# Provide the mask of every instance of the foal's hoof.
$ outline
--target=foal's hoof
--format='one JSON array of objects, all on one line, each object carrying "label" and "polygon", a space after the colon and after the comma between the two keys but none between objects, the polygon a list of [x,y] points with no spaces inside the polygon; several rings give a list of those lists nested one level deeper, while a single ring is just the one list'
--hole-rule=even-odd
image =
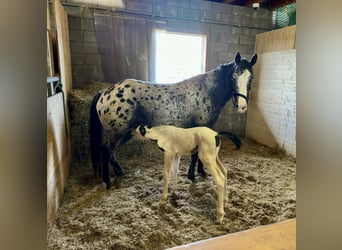
[{"label": "foal's hoof", "polygon": [[159,206],[165,206],[166,202],[166,200],[160,200],[159,202]]},{"label": "foal's hoof", "polygon": [[217,218],[216,223],[220,225],[223,225],[223,217],[221,218]]}]

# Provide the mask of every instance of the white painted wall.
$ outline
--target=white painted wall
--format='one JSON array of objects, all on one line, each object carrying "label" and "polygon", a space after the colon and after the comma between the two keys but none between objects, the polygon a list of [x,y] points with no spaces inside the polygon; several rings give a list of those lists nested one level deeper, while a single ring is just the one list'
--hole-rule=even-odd
[{"label": "white painted wall", "polygon": [[264,53],[259,55],[258,61],[254,68],[255,79],[253,83],[247,114],[246,136],[252,138],[261,143],[273,148],[283,149],[288,155],[296,156],[296,49],[281,51]]}]

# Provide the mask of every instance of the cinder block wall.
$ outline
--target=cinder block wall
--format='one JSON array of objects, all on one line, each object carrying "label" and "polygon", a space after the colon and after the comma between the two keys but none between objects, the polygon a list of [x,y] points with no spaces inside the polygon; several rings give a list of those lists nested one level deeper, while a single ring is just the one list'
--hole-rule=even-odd
[{"label": "cinder block wall", "polygon": [[[250,8],[199,0],[125,0],[125,8],[123,11],[159,17],[163,17],[167,24],[166,26],[168,30],[193,33],[204,33],[209,34],[207,48],[207,70],[213,69],[219,64],[228,62],[234,59],[235,54],[239,51],[243,57],[250,58],[254,52],[255,40],[256,34],[271,30],[273,28],[271,11],[263,9],[254,10]],[[89,7],[72,6],[72,0],[64,2],[64,6],[68,14],[69,20],[70,43],[72,64],[73,86],[79,88],[94,81],[104,81],[103,71],[102,73],[98,49],[98,45],[96,41],[94,18],[94,9]],[[220,116],[215,128],[224,131],[232,131],[241,136],[245,135],[246,114],[243,115],[234,113],[231,103],[226,105]]]},{"label": "cinder block wall", "polygon": [[276,148],[283,149],[288,155],[296,156],[296,48],[289,50],[264,53],[260,55],[260,63],[256,70],[258,82],[256,89],[258,90],[253,93],[253,104],[249,110],[247,124],[247,136],[256,140],[272,148]]}]

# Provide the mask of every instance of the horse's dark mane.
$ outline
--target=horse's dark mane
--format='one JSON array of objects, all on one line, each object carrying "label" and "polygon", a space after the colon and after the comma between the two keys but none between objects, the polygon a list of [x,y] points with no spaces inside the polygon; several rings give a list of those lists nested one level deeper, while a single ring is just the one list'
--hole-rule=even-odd
[{"label": "horse's dark mane", "polygon": [[[216,110],[213,110],[213,114],[218,117],[219,113],[224,105],[229,101],[232,96],[231,94],[234,86],[233,85],[233,81],[231,76],[234,69],[235,62],[231,62],[230,63],[222,64],[218,66],[215,70],[215,83],[216,83],[214,87],[209,94],[209,95],[213,97],[212,99],[213,107],[216,107]],[[215,121],[216,123],[216,118]]]}]

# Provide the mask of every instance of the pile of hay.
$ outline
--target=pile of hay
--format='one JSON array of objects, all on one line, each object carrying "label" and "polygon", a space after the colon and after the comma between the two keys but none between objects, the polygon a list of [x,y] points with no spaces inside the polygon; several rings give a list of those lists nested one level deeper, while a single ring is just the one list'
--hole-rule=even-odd
[{"label": "pile of hay", "polygon": [[[95,83],[81,89],[75,89],[70,93],[69,98],[71,142],[72,163],[89,163],[90,161],[89,129],[88,125],[89,121],[90,108],[92,100],[97,91],[101,90],[111,85],[111,83]],[[117,156],[121,159],[129,159],[137,157],[143,157],[144,159],[148,159],[158,157],[161,155],[153,142],[136,140],[137,139],[132,139],[119,149]],[[104,141],[106,138],[106,133],[104,133]],[[143,146],[145,150],[141,150]],[[145,151],[145,154],[141,153]]]}]

